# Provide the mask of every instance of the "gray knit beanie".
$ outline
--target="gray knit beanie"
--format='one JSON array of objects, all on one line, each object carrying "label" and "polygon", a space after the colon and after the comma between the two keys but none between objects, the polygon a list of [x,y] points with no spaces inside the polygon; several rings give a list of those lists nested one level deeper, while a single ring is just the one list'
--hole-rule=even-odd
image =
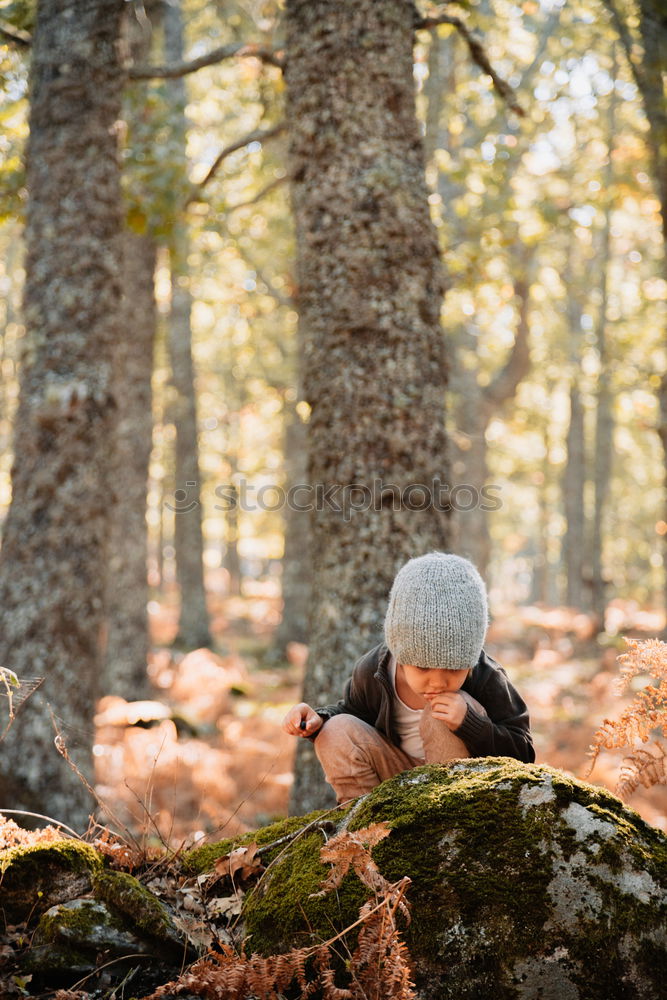
[{"label": "gray knit beanie", "polygon": [[399,663],[426,668],[463,669],[475,666],[481,652],[488,622],[487,597],[484,582],[471,562],[457,555],[434,552],[409,560],[397,573],[391,590],[384,626],[387,645]]}]

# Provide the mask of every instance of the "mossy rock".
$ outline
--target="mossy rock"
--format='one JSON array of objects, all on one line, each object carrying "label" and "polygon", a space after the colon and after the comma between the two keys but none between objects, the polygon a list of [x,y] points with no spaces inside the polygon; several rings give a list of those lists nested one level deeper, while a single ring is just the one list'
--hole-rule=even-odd
[{"label": "mossy rock", "polygon": [[[78,973],[96,969],[100,953],[107,959],[132,955],[149,955],[175,968],[197,955],[176,927],[166,906],[132,876],[117,872],[103,872],[93,876],[93,898],[78,899],[54,906],[41,916],[34,935],[33,946],[28,955],[28,969],[40,973],[70,969]],[[115,974],[122,973],[124,967],[120,964],[115,967]]]},{"label": "mossy rock", "polygon": [[103,864],[101,857],[90,845],[71,839],[48,843],[14,847],[0,852],[0,911],[4,916],[5,923],[18,923],[27,920],[35,920],[53,905],[80,897],[90,891],[95,875],[101,872]]},{"label": "mossy rock", "polygon": [[[385,820],[393,832],[372,851],[382,873],[391,881],[409,875],[412,922],[404,932],[414,963],[419,1000],[501,1000],[539,998],[543,1000],[659,1000],[667,981],[667,839],[611,794],[545,766],[525,765],[506,758],[484,758],[413,769],[381,785],[351,808],[345,821],[352,830]],[[340,890],[323,898],[312,898],[328,869],[318,861],[323,835],[314,827],[281,853],[248,901],[245,913],[249,949],[268,954],[321,940],[354,921],[366,891],[355,876],[347,876]]]},{"label": "mossy rock", "polygon": [[95,876],[93,888],[95,898],[109,906],[118,916],[125,927],[130,928],[137,937],[149,940],[152,953],[159,953],[167,957],[172,956],[179,960],[187,959],[189,952],[187,942],[182,933],[178,931],[166,906],[134,877],[128,874],[119,872],[103,872]]},{"label": "mossy rock", "polygon": [[[51,907],[39,920],[26,961],[26,968],[29,972],[41,974],[57,971],[70,971],[77,974],[88,973],[96,968],[99,955],[103,955],[105,961],[128,955],[152,954],[149,944],[134,934],[117,914],[103,902],[90,898],[71,901]],[[117,974],[123,970],[119,965],[115,970]]]}]

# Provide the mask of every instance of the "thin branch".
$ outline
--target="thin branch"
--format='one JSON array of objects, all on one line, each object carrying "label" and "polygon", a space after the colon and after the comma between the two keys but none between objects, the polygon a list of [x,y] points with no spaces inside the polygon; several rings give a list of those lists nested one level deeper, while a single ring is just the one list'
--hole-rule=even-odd
[{"label": "thin branch", "polygon": [[181,77],[205,67],[219,63],[235,56],[259,58],[262,62],[284,69],[284,59],[276,52],[256,44],[234,43],[216,48],[209,53],[190,61],[185,61],[168,66],[159,66],[141,65],[131,66],[128,70],[128,78],[135,80],[143,80],[155,78],[172,79]]},{"label": "thin branch", "polygon": [[9,41],[23,48],[30,48],[32,44],[32,38],[28,32],[10,25],[6,22],[2,21],[0,24],[0,37],[5,38]]},{"label": "thin branch", "polygon": [[275,179],[266,185],[253,197],[247,200],[238,203],[231,206],[226,209],[226,215],[241,208],[247,207],[255,204],[261,200],[272,191],[286,183],[290,179],[286,174],[282,177]]},{"label": "thin branch", "polygon": [[7,809],[0,806],[0,815],[12,815],[27,816],[45,820],[51,825],[55,825],[65,830],[75,838],[79,840],[84,840],[81,836],[70,827],[58,820],[43,814],[24,810],[14,809]]},{"label": "thin branch", "polygon": [[417,29],[431,29],[443,24],[454,26],[467,43],[472,60],[491,78],[495,90],[515,113],[521,117],[525,117],[525,112],[519,103],[513,88],[495,72],[481,42],[476,39],[461,19],[450,15],[441,14],[435,16],[421,18],[416,25]]},{"label": "thin branch", "polygon": [[252,142],[263,142],[282,132],[286,129],[286,121],[281,121],[276,125],[264,130],[257,129],[224,148],[219,154],[205,177],[199,184],[195,185],[195,189],[188,200],[188,204],[199,199],[198,195],[214,176],[225,158],[244,147]]}]

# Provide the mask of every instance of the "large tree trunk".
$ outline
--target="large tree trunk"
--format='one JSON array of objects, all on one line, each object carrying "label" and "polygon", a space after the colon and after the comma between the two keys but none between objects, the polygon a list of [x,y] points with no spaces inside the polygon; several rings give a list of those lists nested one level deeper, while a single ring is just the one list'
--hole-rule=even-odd
[{"label": "large tree trunk", "polygon": [[[299,303],[304,340],[303,390],[312,410],[309,425],[309,479],[315,490],[313,528],[313,600],[310,630],[310,654],[305,699],[315,704],[338,696],[358,654],[381,639],[387,596],[396,570],[409,557],[448,546],[448,525],[432,480],[447,482],[444,421],[445,360],[439,318],[442,293],[442,277],[437,238],[429,216],[421,137],[415,114],[413,78],[413,5],[405,0],[343,0],[335,5],[322,0],[288,0],[286,8],[288,109],[298,261]],[[300,753],[293,802],[297,809],[311,808],[323,800],[318,768]],[[411,484],[424,484],[425,490],[404,493]]]},{"label": "large tree trunk", "polygon": [[113,460],[113,478],[116,496],[111,518],[111,539],[107,588],[108,633],[103,690],[132,700],[143,697],[148,689],[146,668],[149,645],[148,621],[147,538],[146,510],[149,460],[152,446],[151,383],[156,316],[154,289],[155,243],[151,236],[125,232],[123,239],[124,262],[123,267],[123,328],[128,336],[117,345],[114,367],[115,395],[119,405]]},{"label": "large tree trunk", "polygon": [[25,304],[26,344],[22,361],[20,405],[16,420],[12,499],[0,555],[0,663],[23,677],[44,675],[43,690],[28,701],[1,748],[0,802],[49,814],[83,827],[94,804],[87,791],[53,747],[54,735],[49,706],[78,766],[90,777],[92,733],[108,544],[110,494],[109,453],[115,404],[112,395],[112,360],[114,345],[122,334],[118,320],[120,300],[119,261],[120,197],[115,125],[119,117],[121,78],[117,46],[122,0],[40,0],[33,41],[31,75],[30,138],[27,157],[28,212]]},{"label": "large tree trunk", "polygon": [[[189,648],[211,645],[203,568],[203,547],[196,393],[194,379],[191,320],[192,298],[189,286],[188,255],[188,232],[183,222],[176,221],[170,248],[172,300],[169,322],[169,338],[173,385],[177,398],[174,408],[176,432],[175,477],[177,495],[183,495],[186,502],[176,504],[175,527],[176,568],[181,602],[177,643]],[[182,17],[180,0],[164,6],[165,55],[169,64],[183,61],[184,52]],[[181,78],[167,83],[173,105],[172,126],[182,149],[184,171],[186,167],[186,148],[187,126],[185,114],[186,99],[185,84]]]}]

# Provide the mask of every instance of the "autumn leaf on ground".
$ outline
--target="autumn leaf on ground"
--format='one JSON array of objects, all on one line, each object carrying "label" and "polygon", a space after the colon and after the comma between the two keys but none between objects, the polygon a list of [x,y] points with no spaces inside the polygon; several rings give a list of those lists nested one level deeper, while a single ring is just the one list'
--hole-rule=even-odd
[{"label": "autumn leaf on ground", "polygon": [[244,897],[244,893],[237,893],[231,896],[211,898],[207,903],[207,909],[210,916],[229,918],[239,916],[243,909]]},{"label": "autumn leaf on ground", "polygon": [[219,877],[229,876],[234,883],[234,877],[238,871],[242,881],[255,874],[259,874],[263,869],[256,841],[245,847],[240,847],[216,861],[215,870]]}]

